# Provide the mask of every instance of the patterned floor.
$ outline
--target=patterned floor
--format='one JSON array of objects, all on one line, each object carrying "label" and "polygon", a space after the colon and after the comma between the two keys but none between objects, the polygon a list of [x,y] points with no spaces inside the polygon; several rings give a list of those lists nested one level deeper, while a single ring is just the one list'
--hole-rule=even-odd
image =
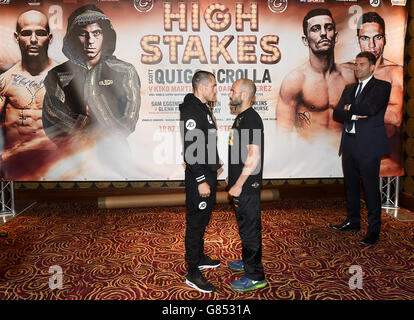
[{"label": "patterned floor", "polygon": [[[364,247],[358,242],[363,238],[367,224],[365,215],[360,233],[337,233],[328,228],[329,224],[342,222],[345,214],[345,202],[340,199],[324,200],[286,200],[263,204],[262,216],[263,226],[263,260],[268,286],[251,293],[237,293],[231,290],[229,282],[243,274],[229,270],[227,262],[240,258],[241,248],[236,222],[230,207],[226,205],[216,206],[206,234],[206,250],[208,254],[221,260],[223,264],[217,269],[204,271],[205,275],[218,288],[214,294],[203,294],[189,288],[184,284],[186,272],[184,260],[184,249],[185,207],[172,208],[97,210],[96,205],[79,203],[65,204],[38,204],[0,227],[0,232],[9,232],[8,238],[0,238],[0,299],[84,299],[195,300],[210,299],[225,300],[232,299],[278,300],[297,299],[303,300],[328,299],[360,300],[375,299],[414,299],[414,222],[403,222],[383,213],[383,226],[380,241],[373,247]],[[350,289],[350,268],[353,264],[362,267],[362,289]],[[48,284],[60,285],[53,276],[60,266],[63,273],[62,288],[51,290]]]}]

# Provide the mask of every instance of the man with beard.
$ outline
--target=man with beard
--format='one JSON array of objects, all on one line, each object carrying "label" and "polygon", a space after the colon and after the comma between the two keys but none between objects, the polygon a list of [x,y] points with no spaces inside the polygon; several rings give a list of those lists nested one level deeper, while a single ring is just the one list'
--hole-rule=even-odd
[{"label": "man with beard", "polygon": [[4,140],[4,145],[1,155],[1,165],[2,177],[7,180],[39,180],[43,176],[44,171],[52,157],[56,148],[55,144],[46,136],[42,122],[42,109],[45,92],[43,81],[48,71],[57,64],[48,56],[48,47],[52,40],[47,17],[42,12],[31,10],[23,13],[18,17],[14,37],[19,46],[21,54],[21,60],[0,76],[0,104],[1,124]]},{"label": "man with beard", "polygon": [[112,172],[118,178],[128,177],[130,167],[132,163],[127,137],[134,131],[139,116],[140,102],[140,80],[134,66],[117,58],[113,54],[116,44],[116,33],[108,17],[96,5],[86,5],[77,9],[69,16],[66,34],[64,38],[62,51],[69,60],[51,70],[45,80],[46,93],[44,101],[43,123],[47,135],[61,147],[74,147],[69,153],[91,149],[89,153],[93,158],[86,162],[94,162],[93,169],[101,170],[99,178]]},{"label": "man with beard", "polygon": [[245,276],[230,283],[234,291],[248,291],[263,288],[267,283],[265,279],[262,262],[262,241],[260,195],[262,183],[264,146],[264,127],[261,117],[252,107],[255,98],[256,88],[254,82],[248,79],[240,79],[234,83],[229,95],[231,105],[237,115],[231,130],[229,140],[229,168],[228,181],[229,195],[232,196],[242,245],[242,260],[234,261],[229,263],[230,270],[245,271]]},{"label": "man with beard", "polygon": [[313,9],[303,18],[303,32],[302,41],[309,49],[309,60],[289,73],[283,80],[280,90],[276,113],[277,122],[280,127],[290,130],[296,128],[297,132],[304,138],[310,138],[322,129],[332,129],[340,133],[342,124],[333,120],[333,111],[339,100],[345,85],[354,81],[353,68],[345,64],[341,65],[335,63],[334,54],[334,49],[338,36],[331,12],[327,9]]},{"label": "man with beard", "polygon": [[402,165],[402,158],[401,127],[403,112],[403,67],[387,59],[383,55],[386,43],[385,28],[385,23],[382,17],[375,12],[367,12],[362,15],[359,21],[357,30],[358,40],[361,51],[367,51],[372,53],[376,57],[376,61],[374,74],[375,78],[386,81],[391,83],[392,87],[389,101],[385,115],[384,120],[391,149],[391,154],[384,156],[381,162],[381,167],[380,176],[400,176],[405,174]]}]

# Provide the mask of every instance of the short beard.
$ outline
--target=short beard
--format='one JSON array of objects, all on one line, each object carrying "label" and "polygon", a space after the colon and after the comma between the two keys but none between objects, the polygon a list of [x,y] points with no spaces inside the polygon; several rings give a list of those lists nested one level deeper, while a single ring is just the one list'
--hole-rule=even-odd
[{"label": "short beard", "polygon": [[29,49],[20,47],[21,55],[23,60],[33,62],[42,62],[45,60],[47,60],[48,56],[47,51],[48,53],[48,45],[43,46],[45,47],[40,48],[40,49],[37,56],[35,56],[29,55],[28,50]]},{"label": "short beard", "polygon": [[242,101],[240,100],[238,101],[230,100],[230,105],[233,106],[237,109],[242,103]]},{"label": "short beard", "polygon": [[321,51],[313,50],[312,51],[315,56],[323,57],[324,56],[328,56],[332,54],[334,50],[334,48],[332,45],[329,49]]}]

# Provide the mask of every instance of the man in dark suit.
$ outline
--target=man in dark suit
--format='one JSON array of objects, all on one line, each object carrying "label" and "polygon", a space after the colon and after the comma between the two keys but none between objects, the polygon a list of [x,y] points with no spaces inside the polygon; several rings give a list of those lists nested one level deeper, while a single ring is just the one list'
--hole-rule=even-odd
[{"label": "man in dark suit", "polygon": [[373,78],[376,60],[375,56],[369,52],[362,52],[357,55],[355,63],[355,73],[358,83],[347,85],[333,114],[334,119],[345,122],[339,151],[342,155],[342,160],[346,198],[347,219],[341,225],[331,225],[332,229],[340,231],[360,231],[360,180],[362,179],[366,197],[369,224],[367,233],[361,243],[367,245],[374,245],[379,238],[381,222],[381,198],[379,186],[379,175],[381,156],[391,153],[384,123],[384,116],[390,95],[391,83]]}]

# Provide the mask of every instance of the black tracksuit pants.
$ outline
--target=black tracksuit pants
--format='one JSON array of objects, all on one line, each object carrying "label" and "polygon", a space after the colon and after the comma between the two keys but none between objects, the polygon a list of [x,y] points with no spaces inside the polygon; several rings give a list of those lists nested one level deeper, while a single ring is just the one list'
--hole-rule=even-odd
[{"label": "black tracksuit pants", "polygon": [[235,212],[242,244],[242,256],[246,278],[247,277],[252,280],[260,281],[265,279],[262,262],[262,233],[261,216],[260,193],[243,194],[243,193],[238,197],[233,199],[235,207]]},{"label": "black tracksuit pants", "polygon": [[188,265],[188,272],[189,274],[197,272],[200,261],[204,256],[204,236],[205,230],[210,220],[212,211],[216,198],[217,176],[217,172],[205,173],[206,181],[210,187],[211,192],[209,197],[200,197],[198,190],[198,185],[195,178],[187,168],[185,174],[186,200],[187,211],[186,216],[185,251],[186,249],[185,258]]}]

